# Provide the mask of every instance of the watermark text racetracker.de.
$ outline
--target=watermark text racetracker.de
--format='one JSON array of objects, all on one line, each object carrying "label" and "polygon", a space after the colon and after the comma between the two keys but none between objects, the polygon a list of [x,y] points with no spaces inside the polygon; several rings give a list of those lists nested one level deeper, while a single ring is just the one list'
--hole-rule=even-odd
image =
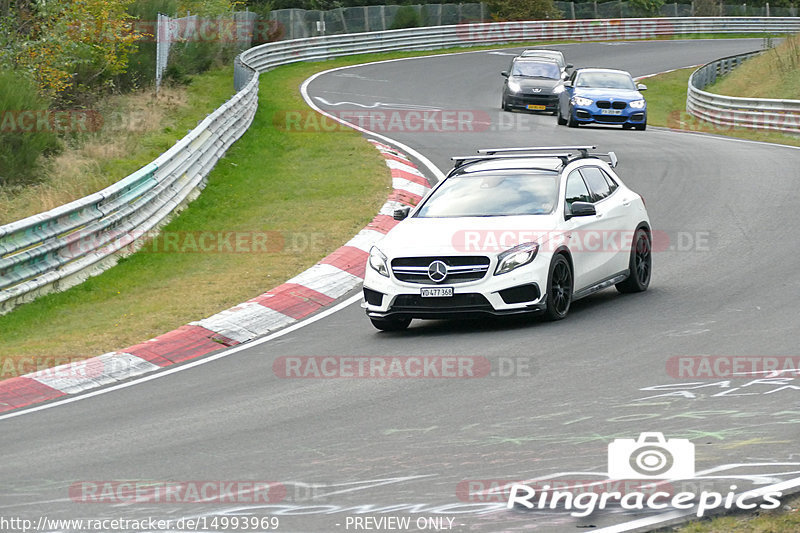
[{"label": "watermark text racetracker.de", "polygon": [[97,378],[105,375],[123,373],[132,369],[136,365],[131,360],[121,357],[96,357],[88,359],[76,357],[60,356],[28,356],[20,357],[0,356],[0,380],[24,376],[41,379],[88,379]]},{"label": "watermark text racetracker.de", "polygon": [[287,494],[287,488],[283,483],[272,481],[241,481],[199,480],[175,481],[110,480],[103,481],[87,480],[72,483],[68,491],[71,502],[78,503],[136,504],[236,503],[275,503],[283,501]]},{"label": "watermark text racetracker.de", "polygon": [[281,253],[299,253],[311,251],[323,251],[327,235],[321,232],[305,232],[276,230],[256,231],[205,230],[191,231],[144,231],[140,230],[122,231],[113,230],[99,233],[78,231],[66,237],[68,244],[59,250],[58,254],[65,258],[79,257],[95,251],[110,253],[119,252],[164,253],[168,254],[185,253],[225,254],[230,253],[260,254]]},{"label": "watermark text racetracker.de", "polygon": [[484,110],[463,109],[459,110],[427,109],[393,109],[381,107],[345,108],[327,108],[325,116],[310,109],[281,111],[273,115],[273,124],[277,129],[292,133],[309,133],[351,131],[350,125],[385,134],[402,132],[407,133],[478,133],[490,131],[507,132],[533,132],[538,123],[525,114],[498,112],[490,113]]},{"label": "watermark text racetracker.de", "polygon": [[771,378],[788,377],[795,378],[800,377],[800,356],[727,356],[720,355],[716,356],[675,356],[668,359],[666,365],[667,374],[673,378],[684,379],[689,378],[693,379],[702,378],[710,379],[727,378],[743,378],[758,377]]},{"label": "watermark text racetracker.de", "polygon": [[[559,231],[528,229],[509,229],[485,230],[469,229],[454,231],[451,240],[451,246],[457,251],[467,253],[478,252],[485,253],[500,252],[521,244],[534,242],[539,244],[540,250],[553,252],[566,245],[574,252],[587,252],[608,253],[625,252],[630,251],[635,233],[632,229],[576,230]],[[681,231],[672,233],[661,230],[651,230],[651,251],[656,252],[678,251],[683,252],[706,252],[711,250],[711,233],[707,231]]]},{"label": "watermark text racetracker.de", "polygon": [[513,357],[451,356],[280,356],[273,363],[273,371],[276,376],[282,378],[333,379],[349,378],[364,379],[467,379],[493,377],[530,377],[534,375],[535,362],[532,357],[520,356]]},{"label": "watermark text racetracker.de", "polygon": [[282,111],[273,115],[273,124],[276,128],[289,132],[301,132],[312,133],[319,132],[352,131],[347,123],[379,133],[406,132],[421,133],[467,133],[488,131],[493,125],[491,116],[486,111],[476,110],[406,109],[352,108],[354,109],[333,109],[326,111],[330,116],[320,114],[310,109]]}]

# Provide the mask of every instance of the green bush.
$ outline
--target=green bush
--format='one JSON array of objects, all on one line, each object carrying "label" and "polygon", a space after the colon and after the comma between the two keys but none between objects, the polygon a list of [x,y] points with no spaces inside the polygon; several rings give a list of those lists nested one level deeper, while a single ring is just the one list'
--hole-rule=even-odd
[{"label": "green bush", "polygon": [[39,159],[41,155],[55,152],[59,147],[57,136],[53,131],[48,131],[47,123],[49,102],[38,95],[36,84],[22,72],[15,70],[0,70],[0,187],[27,185],[36,182],[39,177]]},{"label": "green bush", "polygon": [[633,11],[633,14],[638,17],[655,17],[660,16],[662,7],[664,3],[664,0],[629,0],[629,4]]},{"label": "green bush", "polygon": [[563,18],[563,14],[555,5],[554,0],[489,0],[488,5],[493,19],[500,21],[519,21],[530,20],[559,19]]},{"label": "green bush", "polygon": [[390,29],[397,29],[418,27],[422,26],[422,21],[419,13],[413,6],[407,5],[405,6],[401,6],[397,11],[395,15]]}]

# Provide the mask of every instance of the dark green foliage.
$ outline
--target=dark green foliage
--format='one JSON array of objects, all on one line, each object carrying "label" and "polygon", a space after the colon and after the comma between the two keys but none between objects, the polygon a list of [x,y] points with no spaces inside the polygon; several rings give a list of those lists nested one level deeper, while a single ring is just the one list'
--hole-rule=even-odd
[{"label": "dark green foliage", "polygon": [[36,86],[23,72],[9,70],[0,70],[0,187],[19,186],[37,182],[40,155],[56,151],[59,146],[56,134],[48,129],[47,112],[48,102],[37,95]]}]

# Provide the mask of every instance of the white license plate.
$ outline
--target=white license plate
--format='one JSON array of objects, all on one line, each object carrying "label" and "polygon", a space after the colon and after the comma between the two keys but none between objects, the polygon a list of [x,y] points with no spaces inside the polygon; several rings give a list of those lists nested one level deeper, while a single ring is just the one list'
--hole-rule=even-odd
[{"label": "white license plate", "polygon": [[602,109],[600,114],[607,115],[620,115],[622,114],[622,110],[616,109]]},{"label": "white license plate", "polygon": [[452,287],[439,287],[435,288],[421,288],[421,297],[452,297],[454,293]]}]

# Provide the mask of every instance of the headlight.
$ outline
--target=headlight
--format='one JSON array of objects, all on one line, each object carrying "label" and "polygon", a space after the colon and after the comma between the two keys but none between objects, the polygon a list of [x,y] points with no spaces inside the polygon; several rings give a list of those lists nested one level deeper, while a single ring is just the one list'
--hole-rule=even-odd
[{"label": "headlight", "polygon": [[518,82],[510,80],[508,82],[508,89],[512,92],[520,92],[521,90],[521,86]]},{"label": "headlight", "polygon": [[639,100],[636,100],[629,103],[630,107],[637,109],[641,109],[645,107],[646,103],[647,102],[643,99]]},{"label": "headlight", "polygon": [[495,275],[506,273],[531,262],[535,257],[538,251],[539,245],[535,241],[518,245],[503,252],[498,257],[498,264],[495,271]]},{"label": "headlight", "polygon": [[559,85],[555,87],[553,91],[553,94],[559,94],[563,92],[564,92],[565,88],[563,85]]},{"label": "headlight", "polygon": [[574,105],[583,106],[590,106],[593,102],[592,100],[587,98],[578,96],[574,96],[571,100],[571,101]]},{"label": "headlight", "polygon": [[387,257],[376,247],[374,246],[370,249],[369,262],[370,267],[380,274],[384,276],[389,277],[387,262]]}]

